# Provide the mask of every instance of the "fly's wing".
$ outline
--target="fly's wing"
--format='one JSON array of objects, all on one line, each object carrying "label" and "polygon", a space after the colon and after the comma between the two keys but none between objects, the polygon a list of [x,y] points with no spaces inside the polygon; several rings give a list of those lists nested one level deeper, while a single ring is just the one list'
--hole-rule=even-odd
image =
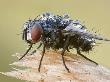
[{"label": "fly's wing", "polygon": [[75,27],[71,24],[64,29],[65,31],[66,29],[66,32],[72,35],[77,34],[82,36],[83,37],[91,38],[99,40],[110,41],[110,40],[101,36],[94,33],[88,32],[87,29],[83,29],[80,27],[76,28],[78,27]]}]

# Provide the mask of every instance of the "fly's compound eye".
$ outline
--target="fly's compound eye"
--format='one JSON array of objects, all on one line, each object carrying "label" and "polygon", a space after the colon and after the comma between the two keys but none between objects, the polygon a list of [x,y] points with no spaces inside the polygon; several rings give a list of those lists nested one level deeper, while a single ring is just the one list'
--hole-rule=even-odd
[{"label": "fly's compound eye", "polygon": [[[36,24],[33,27],[30,34],[29,34],[29,37],[31,37],[32,40],[31,41],[32,43],[35,43],[39,41],[41,37],[43,30],[40,24]],[[31,35],[31,36],[30,35]]]}]

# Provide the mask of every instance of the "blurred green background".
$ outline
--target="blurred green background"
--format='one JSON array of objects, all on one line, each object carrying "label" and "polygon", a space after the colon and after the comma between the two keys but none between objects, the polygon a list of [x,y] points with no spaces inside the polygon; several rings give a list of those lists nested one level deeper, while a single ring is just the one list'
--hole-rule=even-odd
[{"label": "blurred green background", "polygon": [[[0,71],[3,72],[9,71],[11,70],[11,66],[9,66],[9,64],[18,59],[12,57],[11,55],[16,53],[18,52],[20,53],[25,51],[27,47],[27,44],[23,41],[21,39],[21,35],[16,35],[20,33],[21,33],[23,23],[30,18],[34,18],[39,14],[43,13],[44,12],[51,12],[57,14],[70,14],[71,18],[74,19],[78,19],[82,21],[86,25],[89,30],[94,30],[94,33],[96,30],[98,34],[101,34],[109,38],[110,38],[110,0],[0,0]],[[110,42],[100,42],[103,44],[99,44],[101,45],[95,47],[94,51],[89,53],[89,56],[87,53],[86,55],[90,58],[99,63],[109,68],[110,68]],[[0,75],[0,82],[25,82],[14,78],[10,78],[6,76]]]}]

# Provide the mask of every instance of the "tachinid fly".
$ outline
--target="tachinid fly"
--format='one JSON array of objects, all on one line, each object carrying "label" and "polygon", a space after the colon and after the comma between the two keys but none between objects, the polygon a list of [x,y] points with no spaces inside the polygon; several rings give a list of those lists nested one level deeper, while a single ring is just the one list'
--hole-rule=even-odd
[{"label": "tachinid fly", "polygon": [[77,53],[86,59],[98,65],[99,64],[95,62],[88,58],[82,54],[80,53],[83,52],[88,52],[92,50],[96,43],[96,40],[99,40],[110,41],[110,40],[98,35],[94,33],[89,32],[85,26],[86,25],[80,24],[82,23],[78,20],[71,20],[69,16],[67,15],[59,16],[61,15],[56,15],[49,13],[44,13],[34,18],[36,19],[26,21],[23,26],[23,32],[22,39],[26,41],[26,42],[30,44],[30,46],[28,50],[26,52],[19,60],[21,60],[29,51],[32,47],[32,45],[40,41],[41,43],[39,47],[43,44],[43,50],[42,55],[39,66],[38,71],[40,71],[40,69],[43,57],[44,57],[45,49],[47,48],[58,49],[62,49],[61,56],[62,54],[63,63],[67,71],[70,72],[68,68],[65,63],[64,56],[64,54],[66,50],[68,51],[75,48],[77,51]]}]

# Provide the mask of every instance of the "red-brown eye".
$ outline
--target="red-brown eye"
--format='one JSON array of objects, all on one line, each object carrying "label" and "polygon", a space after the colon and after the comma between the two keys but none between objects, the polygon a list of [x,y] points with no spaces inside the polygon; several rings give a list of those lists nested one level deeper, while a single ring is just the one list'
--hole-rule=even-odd
[{"label": "red-brown eye", "polygon": [[41,36],[42,32],[43,31],[41,26],[39,25],[35,25],[32,29],[31,33],[32,43],[34,43],[38,42]]}]

